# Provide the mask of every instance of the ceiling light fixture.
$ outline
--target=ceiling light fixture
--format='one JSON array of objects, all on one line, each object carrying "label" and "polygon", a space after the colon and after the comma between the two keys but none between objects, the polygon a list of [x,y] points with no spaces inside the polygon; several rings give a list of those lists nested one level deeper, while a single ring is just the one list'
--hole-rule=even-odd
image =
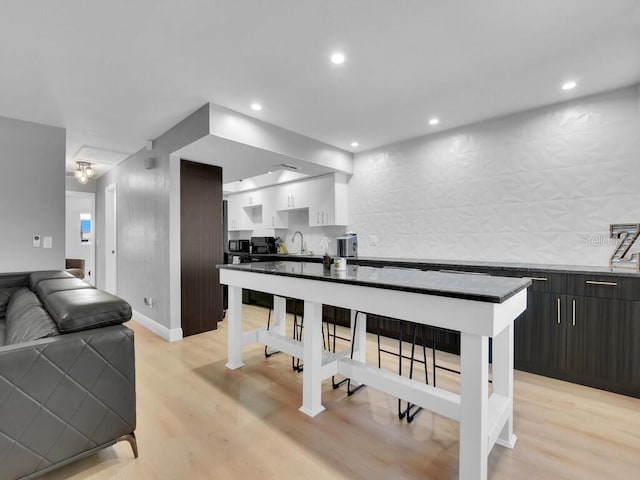
[{"label": "ceiling light fixture", "polygon": [[359,143],[356,141],[354,141],[350,143],[351,147],[355,148],[359,146]]},{"label": "ceiling light fixture", "polygon": [[565,82],[562,86],[562,90],[570,90],[576,87],[577,85],[578,84],[574,81],[567,81],[569,82]]},{"label": "ceiling light fixture", "polygon": [[257,103],[252,103],[251,105],[251,109],[255,111],[261,111],[262,109],[262,108],[261,104]]},{"label": "ceiling light fixture", "polygon": [[89,179],[93,177],[95,173],[90,163],[88,162],[76,161],[77,167],[74,173],[75,178],[82,184],[86,184]]},{"label": "ceiling light fixture", "polygon": [[332,54],[330,58],[332,63],[336,64],[337,65],[343,64],[345,61],[345,55],[340,52],[336,52]]},{"label": "ceiling light fixture", "polygon": [[439,119],[435,117],[429,120],[429,125],[435,125],[439,124]]}]

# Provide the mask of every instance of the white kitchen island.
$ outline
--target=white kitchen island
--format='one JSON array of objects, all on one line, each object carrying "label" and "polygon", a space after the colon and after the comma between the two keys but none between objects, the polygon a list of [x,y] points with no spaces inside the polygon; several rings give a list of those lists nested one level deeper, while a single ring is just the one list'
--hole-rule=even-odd
[{"label": "white kitchen island", "polygon": [[[228,285],[228,369],[243,367],[242,347],[258,342],[303,359],[303,386],[301,412],[313,417],[323,411],[321,392],[322,381],[337,373],[457,421],[460,425],[459,473],[461,479],[487,479],[487,458],[495,443],[512,449],[516,440],[513,430],[513,322],[526,308],[526,290],[531,280],[524,279],[349,265],[346,272],[326,271],[317,263],[284,261],[220,266],[220,283]],[[322,308],[324,304],[351,309],[353,326],[354,311],[360,311],[459,331],[461,335],[461,387],[459,395],[365,364],[365,322],[359,318],[355,335],[355,353],[351,359],[350,350],[334,353],[322,350]],[[247,331],[242,328],[242,288],[274,294],[274,323],[270,330],[263,328]],[[285,336],[286,297],[304,300],[305,328],[302,342]],[[488,396],[488,337],[493,337],[493,392]]]}]

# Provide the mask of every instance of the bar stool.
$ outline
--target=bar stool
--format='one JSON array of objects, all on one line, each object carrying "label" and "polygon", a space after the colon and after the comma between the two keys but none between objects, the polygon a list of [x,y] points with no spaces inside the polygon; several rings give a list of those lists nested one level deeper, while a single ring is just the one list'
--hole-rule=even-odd
[{"label": "bar stool", "polygon": [[[295,340],[302,341],[304,313],[298,314],[299,307],[301,300],[290,298],[286,299],[294,302],[294,313],[292,337]],[[301,359],[296,357],[292,357],[292,369],[297,372],[303,372],[303,363]],[[280,353],[280,351],[269,351],[267,346],[265,344],[264,354],[266,358],[272,356],[273,354]],[[268,331],[270,328],[270,323],[272,308],[270,308],[268,313],[267,326]],[[326,349],[326,346],[324,332],[324,323],[323,325],[322,333],[323,343],[323,348]]]},{"label": "bar stool", "polygon": [[[300,322],[298,322],[298,301],[300,300],[287,298],[287,300],[292,300],[294,303],[294,318],[292,339],[302,341],[302,327],[303,315],[302,313]],[[300,359],[292,356],[292,369],[297,372],[302,372],[302,364]],[[268,358],[273,355],[281,352],[276,350],[272,351],[269,351],[268,346],[265,345],[264,352],[265,357]],[[272,311],[273,309],[269,307],[266,331],[270,330],[270,323]]]},{"label": "bar stool", "polygon": [[[337,334],[337,330],[336,307],[324,306],[328,308],[333,308],[333,332],[331,331],[329,319],[329,314],[324,315],[327,326],[327,332],[326,345],[324,339],[324,329],[323,332],[323,347],[331,352],[335,353],[336,349],[336,338],[350,343],[350,358],[353,359],[355,342],[355,339],[341,336]],[[347,383],[347,393],[349,397],[361,388],[365,386],[364,384],[360,385],[354,389],[351,389],[350,378],[344,378],[336,382],[335,375],[331,376],[332,386],[334,390]],[[354,325],[354,333],[355,331],[355,324]]]},{"label": "bar stool", "polygon": [[[425,343],[425,326],[417,323],[385,316],[375,316],[377,320],[377,337],[378,359],[378,368],[381,368],[381,358],[383,353],[398,357],[398,374],[402,376],[403,370],[403,360],[409,360],[409,378],[413,380],[415,363],[423,364],[424,368],[425,383],[429,385],[427,359]],[[398,339],[399,342],[397,351],[388,350],[381,347],[381,321],[391,321],[397,323],[399,332]],[[398,419],[406,418],[408,423],[411,423],[415,417],[423,408],[408,402],[406,408],[402,408],[402,399],[398,398]],[[409,357],[403,353],[403,332],[406,325],[410,325],[411,331],[411,352]],[[416,348],[418,330],[420,332],[420,336],[422,347],[422,359],[416,358]],[[354,323],[354,333],[356,328],[359,314],[364,312],[357,311],[355,316]],[[392,267],[384,267],[407,270],[420,270],[414,268]]]},{"label": "bar stool", "polygon": [[[378,368],[381,368],[382,353],[394,356],[398,358],[398,375],[402,376],[403,372],[403,360],[409,360],[409,369],[408,378],[413,380],[414,372],[414,364],[423,364],[424,370],[425,384],[429,384],[428,374],[427,357],[425,343],[425,326],[417,323],[388,317],[382,317],[376,316],[377,332],[378,364]],[[381,321],[391,321],[397,323],[398,327],[398,347],[397,351],[385,349],[381,344]],[[415,417],[423,408],[408,402],[405,408],[402,408],[402,399],[398,398],[398,416],[402,421],[405,417],[410,424]],[[411,346],[410,355],[403,354],[404,332],[406,324],[411,330],[411,338],[410,342]],[[416,347],[418,330],[420,333],[422,348],[422,359],[416,358]],[[357,322],[357,315],[365,312],[357,312],[356,317]]]}]

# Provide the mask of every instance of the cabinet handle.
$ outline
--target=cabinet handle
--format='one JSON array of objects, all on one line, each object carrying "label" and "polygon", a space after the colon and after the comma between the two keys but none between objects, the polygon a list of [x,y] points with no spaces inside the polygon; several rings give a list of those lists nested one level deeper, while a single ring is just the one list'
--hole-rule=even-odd
[{"label": "cabinet handle", "polygon": [[559,324],[561,323],[560,302],[561,304],[560,298],[557,298],[557,323]]},{"label": "cabinet handle", "polygon": [[275,227],[275,216],[272,216],[272,227]]},{"label": "cabinet handle", "polygon": [[318,224],[322,223],[320,221],[320,213],[321,212],[317,211],[317,224]]},{"label": "cabinet handle", "polygon": [[289,194],[288,199],[288,206],[290,209],[291,205],[291,197]]},{"label": "cabinet handle", "polygon": [[618,283],[616,282],[598,281],[588,280],[584,283],[591,285],[611,286],[618,286]]},{"label": "cabinet handle", "polygon": [[544,277],[526,277],[533,281],[548,281],[548,278]]},{"label": "cabinet handle", "polygon": [[576,318],[576,302],[574,298],[572,301],[572,325],[575,326]]},{"label": "cabinet handle", "polygon": [[295,196],[293,195],[291,195],[291,207],[294,208],[295,208]]}]

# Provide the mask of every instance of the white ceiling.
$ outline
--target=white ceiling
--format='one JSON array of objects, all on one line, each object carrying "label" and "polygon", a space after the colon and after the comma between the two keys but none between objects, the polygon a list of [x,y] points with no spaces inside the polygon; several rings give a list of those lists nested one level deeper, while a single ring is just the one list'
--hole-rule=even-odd
[{"label": "white ceiling", "polygon": [[[460,0],[456,1],[414,0],[189,0],[115,0],[102,2],[81,0],[2,0],[0,7],[0,115],[68,128],[68,161],[83,146],[132,153],[207,102],[212,102],[347,150],[359,150],[500,115],[640,82],[640,0]],[[348,59],[341,67],[329,63],[329,55],[340,48]],[[567,79],[576,79],[579,87],[567,93],[559,85]],[[248,105],[255,100],[264,104],[262,112],[253,112]],[[435,114],[442,122],[436,128],[426,123]],[[349,147],[354,138],[360,142],[359,149]]]}]

